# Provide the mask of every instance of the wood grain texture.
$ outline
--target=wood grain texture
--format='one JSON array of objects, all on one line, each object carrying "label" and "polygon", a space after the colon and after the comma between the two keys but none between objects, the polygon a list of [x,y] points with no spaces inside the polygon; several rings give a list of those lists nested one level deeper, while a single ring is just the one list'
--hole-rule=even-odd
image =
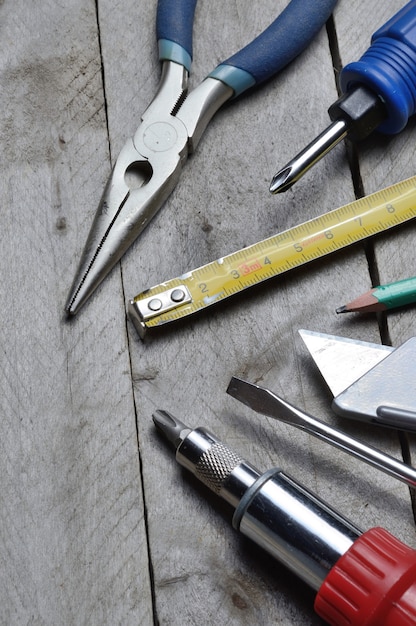
[{"label": "wood grain texture", "polygon": [[0,6],[1,37],[6,54],[1,56],[1,168],[2,224],[0,243],[2,262],[1,323],[1,497],[0,512],[1,544],[0,623],[5,624],[84,624],[151,623],[152,609],[141,481],[121,290],[119,274],[108,279],[113,291],[107,296],[106,319],[97,326],[93,309],[70,325],[64,320],[63,306],[103,183],[110,169],[95,6],[93,2],[32,3],[3,1]]},{"label": "wood grain texture", "polygon": [[[229,517],[219,517],[214,504],[206,505],[205,492],[195,494],[185,475],[172,465],[171,453],[156,439],[149,418],[154,408],[166,408],[193,425],[205,424],[262,469],[278,464],[341,508],[365,528],[378,522],[412,539],[413,521],[406,488],[305,436],[254,415],[224,394],[233,373],[269,386],[297,404],[393,454],[400,455],[398,441],[389,434],[333,418],[329,395],[317,376],[296,333],[302,327],[377,341],[380,337],[375,318],[359,319],[350,327],[333,314],[338,303],[353,284],[358,291],[368,284],[367,263],[361,247],[277,280],[221,308],[155,335],[142,345],[133,334],[131,348],[140,437],[143,442],[144,478],[148,493],[151,548],[154,568],[157,613],[162,624],[217,622],[226,624],[319,623],[310,610],[311,596],[292,578],[261,555],[248,559],[244,541],[226,534]],[[352,184],[343,149],[338,150],[287,195],[268,197],[267,188],[272,172],[327,125],[326,107],[337,97],[326,36],[324,32],[301,59],[259,91],[237,101],[216,116],[194,156],[188,162],[179,185],[133,252],[123,260],[124,285],[136,285],[131,294],[202,264],[353,199]],[[238,3],[238,16],[233,3],[224,7],[199,5],[196,16],[196,43],[207,46],[194,57],[194,76],[201,77],[229,51],[214,36],[218,19],[249,35],[254,10],[249,3]],[[263,3],[264,24],[270,19],[277,7]],[[158,480],[164,501],[150,487]],[[198,38],[201,29],[210,36]],[[172,607],[182,607],[178,615]]]},{"label": "wood grain texture", "polygon": [[[369,193],[414,175],[415,151],[414,137],[415,133],[415,118],[409,120],[406,130],[395,136],[385,136],[376,133],[368,140],[357,146],[359,168],[364,192]],[[416,253],[414,243],[415,226],[412,222],[390,233],[386,233],[369,242],[368,251],[372,275],[368,280],[368,287],[400,280],[414,275],[416,266]],[[405,308],[388,312],[380,317],[380,322],[383,342],[397,347],[414,335],[416,323],[416,307],[410,306]],[[360,55],[354,51],[356,46],[363,52],[367,44],[362,31],[354,33],[354,12],[340,2],[337,13],[341,27],[337,27],[338,41],[343,62],[347,63]],[[369,12],[368,18],[372,33],[393,14],[403,6],[403,2],[397,1]],[[403,452],[408,461],[416,463],[416,438],[413,434],[402,435]],[[358,293],[353,282],[351,283],[347,294]],[[361,11],[361,4],[357,2],[356,11]],[[410,534],[410,542],[414,538]]]},{"label": "wood grain texture", "polygon": [[[332,414],[330,397],[296,331],[303,328],[380,342],[379,324],[374,316],[335,316],[336,307],[372,286],[367,259],[362,244],[283,276],[200,316],[140,340],[125,316],[125,301],[142,290],[355,199],[354,188],[344,146],[339,146],[284,196],[269,196],[268,187],[272,174],[328,124],[327,108],[337,95],[328,37],[324,29],[305,53],[277,77],[219,110],[186,166],[178,186],[145,231],[71,324],[63,316],[63,306],[101,193],[121,146],[134,132],[157,87],[160,74],[155,37],[156,2],[108,0],[31,3],[0,1],[1,66],[0,185],[3,213],[0,246],[3,277],[0,376],[1,391],[0,516],[0,624],[172,625],[217,624],[298,626],[323,624],[313,611],[313,593],[285,569],[231,529],[231,512],[177,466],[171,450],[156,435],[150,416],[156,408],[166,408],[192,426],[205,425],[262,471],[278,464],[365,529],[380,524],[414,546],[414,525],[408,490],[404,485],[297,431],[257,415],[224,393],[233,374],[267,386],[302,408],[365,441],[399,457],[402,451],[396,433],[342,420]],[[237,1],[197,3],[191,88],[214,67],[261,31],[287,3],[283,0]],[[358,147],[359,169],[366,194],[414,174],[414,126],[413,122],[400,136],[388,139],[376,136]],[[396,0],[381,7],[377,0],[339,1],[334,22],[343,64],[359,57],[368,45],[371,33],[403,4]],[[396,280],[412,273],[415,263],[412,223],[374,241],[374,265],[382,280]],[[415,333],[415,308],[389,313],[384,329],[394,346]]]}]

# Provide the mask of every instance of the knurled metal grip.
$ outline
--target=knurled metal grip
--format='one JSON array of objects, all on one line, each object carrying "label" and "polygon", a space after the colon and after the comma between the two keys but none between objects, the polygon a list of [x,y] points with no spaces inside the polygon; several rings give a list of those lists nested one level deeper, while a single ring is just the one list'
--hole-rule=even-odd
[{"label": "knurled metal grip", "polygon": [[359,530],[323,501],[287,475],[275,468],[262,475],[257,469],[234,452],[213,434],[201,427],[188,432],[176,450],[177,461],[189,470],[206,486],[234,508],[233,526],[292,570],[317,591],[333,565],[360,534]]},{"label": "knurled metal grip", "polygon": [[195,476],[204,484],[217,494],[219,494],[224,483],[236,467],[242,463],[242,459],[227,446],[220,442],[213,444],[201,457],[195,468]]}]

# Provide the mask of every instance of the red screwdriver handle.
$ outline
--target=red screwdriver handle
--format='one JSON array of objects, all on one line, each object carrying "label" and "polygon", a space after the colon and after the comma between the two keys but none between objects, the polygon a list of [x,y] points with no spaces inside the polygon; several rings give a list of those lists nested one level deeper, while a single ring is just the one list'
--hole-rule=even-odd
[{"label": "red screwdriver handle", "polygon": [[334,565],[321,586],[315,600],[315,611],[332,626],[416,626],[416,551],[406,545],[382,528],[373,528],[361,535],[344,555]]}]

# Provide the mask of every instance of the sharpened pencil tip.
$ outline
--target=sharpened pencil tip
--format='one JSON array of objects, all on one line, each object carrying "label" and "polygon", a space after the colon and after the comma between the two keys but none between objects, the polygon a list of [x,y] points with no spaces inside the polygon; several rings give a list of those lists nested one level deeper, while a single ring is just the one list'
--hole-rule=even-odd
[{"label": "sharpened pencil tip", "polygon": [[348,312],[347,306],[343,305],[344,306],[339,307],[336,309],[336,313],[339,314]]}]

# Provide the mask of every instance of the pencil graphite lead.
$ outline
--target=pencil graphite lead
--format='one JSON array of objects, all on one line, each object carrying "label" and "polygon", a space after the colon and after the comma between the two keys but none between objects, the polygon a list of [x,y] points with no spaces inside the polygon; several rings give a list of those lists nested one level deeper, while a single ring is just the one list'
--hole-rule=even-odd
[{"label": "pencil graphite lead", "polygon": [[414,303],[416,302],[416,277],[405,279],[396,282],[387,284],[376,287],[365,293],[343,306],[336,309],[336,313],[353,312],[361,312],[366,313],[383,311]]}]

